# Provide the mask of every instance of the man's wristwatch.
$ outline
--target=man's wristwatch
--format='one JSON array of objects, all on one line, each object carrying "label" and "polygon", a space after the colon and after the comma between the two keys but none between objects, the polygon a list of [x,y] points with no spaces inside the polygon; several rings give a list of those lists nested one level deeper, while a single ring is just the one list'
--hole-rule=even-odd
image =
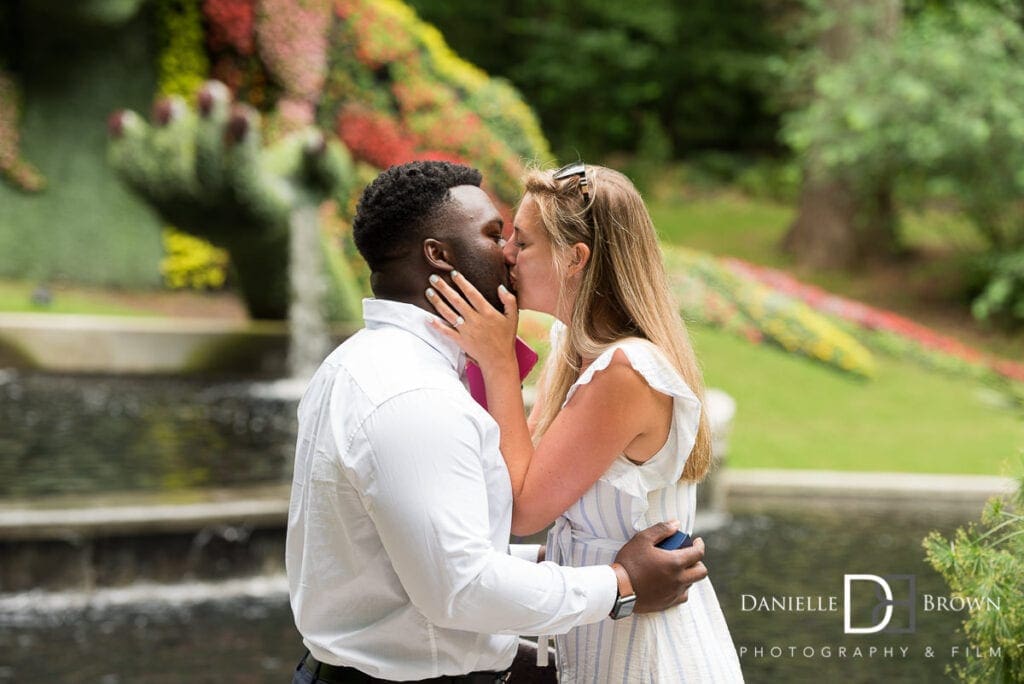
[{"label": "man's wristwatch", "polygon": [[612,567],[616,574],[617,580],[617,596],[609,615],[611,619],[616,620],[628,617],[633,614],[634,609],[637,597],[632,588],[628,575],[623,567],[617,563],[613,563]]}]

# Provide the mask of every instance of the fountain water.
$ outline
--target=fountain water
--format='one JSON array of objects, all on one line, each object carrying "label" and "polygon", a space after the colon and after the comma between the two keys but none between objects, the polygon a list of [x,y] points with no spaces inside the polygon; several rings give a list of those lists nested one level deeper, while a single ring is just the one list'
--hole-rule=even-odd
[{"label": "fountain water", "polygon": [[290,282],[292,296],[289,308],[290,340],[288,366],[291,378],[307,380],[320,364],[329,349],[330,341],[325,315],[325,300],[327,289],[325,278],[319,226],[318,208],[315,204],[306,203],[293,210],[290,222]]}]

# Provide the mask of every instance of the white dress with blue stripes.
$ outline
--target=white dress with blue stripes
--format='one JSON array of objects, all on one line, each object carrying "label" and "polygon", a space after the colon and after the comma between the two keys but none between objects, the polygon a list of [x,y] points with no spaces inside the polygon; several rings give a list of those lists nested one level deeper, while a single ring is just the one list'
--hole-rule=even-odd
[{"label": "white dress with blue stripes", "polygon": [[[628,339],[614,345],[594,360],[568,392],[567,403],[577,389],[610,364],[616,349],[622,349],[632,365],[654,389],[674,397],[674,415],[668,439],[660,451],[642,465],[634,464],[624,456],[619,456],[606,473],[556,521],[547,541],[547,559],[563,565],[580,566],[611,563],[622,545],[639,531],[659,521],[679,519],[683,531],[693,534],[696,505],[696,484],[679,480],[688,455],[695,442],[701,403],[662,353],[647,340]],[[736,650],[710,580],[706,579],[690,587],[687,602],[663,612],[641,614],[615,621],[610,619],[580,627],[555,638],[560,682],[743,682]],[[552,330],[553,342],[561,332]]]}]

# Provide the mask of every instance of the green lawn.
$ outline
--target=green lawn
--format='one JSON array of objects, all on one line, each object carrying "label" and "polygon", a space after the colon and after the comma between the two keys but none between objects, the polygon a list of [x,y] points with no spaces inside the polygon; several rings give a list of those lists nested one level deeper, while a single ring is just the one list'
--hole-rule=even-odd
[{"label": "green lawn", "polygon": [[986,404],[983,385],[931,372],[909,363],[878,356],[878,378],[862,382],[813,362],[766,346],[756,346],[720,331],[694,327],[691,331],[709,386],[722,388],[737,400],[737,412],[728,460],[730,466],[745,468],[783,468],[950,473],[1005,474],[1005,467],[1024,447],[1024,421],[1018,413]]},{"label": "green lawn", "polygon": [[31,297],[34,286],[26,282],[0,281],[0,311],[5,312],[68,313],[106,315],[148,315],[136,309],[107,302],[102,297],[91,291],[80,291],[72,289],[55,291],[51,305],[43,307],[33,304]]},{"label": "green lawn", "polygon": [[[764,199],[751,198],[729,190],[698,196],[690,199],[652,200],[648,207],[662,240],[721,255],[731,255],[766,265],[786,267],[791,261],[776,248],[795,216],[795,206]],[[904,213],[901,217],[901,235],[905,244],[915,247],[977,249],[981,243],[976,233],[961,215],[934,209]]]},{"label": "green lawn", "polygon": [[[999,474],[1024,448],[1024,415],[995,405],[984,397],[993,393],[977,381],[940,374],[913,363],[876,354],[877,377],[870,381],[860,381],[772,347],[756,346],[719,331],[694,327],[693,333],[708,384],[728,391],[739,404],[728,462],[735,467],[791,468]],[[775,248],[795,215],[793,207],[725,192],[683,200],[651,202],[651,212],[663,240],[721,255],[731,255],[782,269],[792,266]],[[925,248],[978,246],[969,224],[955,215],[932,210],[903,216],[903,236],[908,245]],[[871,289],[854,274],[836,272],[801,272],[798,276],[832,291],[859,298]],[[887,293],[886,300],[894,304],[916,296],[910,287],[903,293]],[[905,274],[911,279],[929,276],[922,269]],[[952,262],[934,264],[927,268],[954,268]],[[914,302],[907,302],[907,314],[913,315]]]},{"label": "green lawn", "polygon": [[776,246],[793,218],[794,212],[792,207],[769,201],[752,199],[730,192],[703,196],[688,200],[654,201],[649,204],[651,215],[660,237],[665,241],[720,255],[727,254],[764,264],[782,267],[788,262],[777,250]]}]

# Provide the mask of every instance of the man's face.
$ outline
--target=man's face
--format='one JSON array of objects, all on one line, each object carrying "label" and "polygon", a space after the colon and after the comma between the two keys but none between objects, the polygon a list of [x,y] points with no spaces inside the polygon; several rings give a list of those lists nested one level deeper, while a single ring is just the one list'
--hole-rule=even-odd
[{"label": "man's face", "polygon": [[443,219],[446,226],[444,238],[452,250],[451,264],[470,281],[496,309],[504,310],[497,292],[499,285],[509,286],[509,275],[503,252],[504,241],[502,237],[503,221],[497,209],[486,193],[476,186],[465,185],[455,187],[450,190],[452,200]]}]

